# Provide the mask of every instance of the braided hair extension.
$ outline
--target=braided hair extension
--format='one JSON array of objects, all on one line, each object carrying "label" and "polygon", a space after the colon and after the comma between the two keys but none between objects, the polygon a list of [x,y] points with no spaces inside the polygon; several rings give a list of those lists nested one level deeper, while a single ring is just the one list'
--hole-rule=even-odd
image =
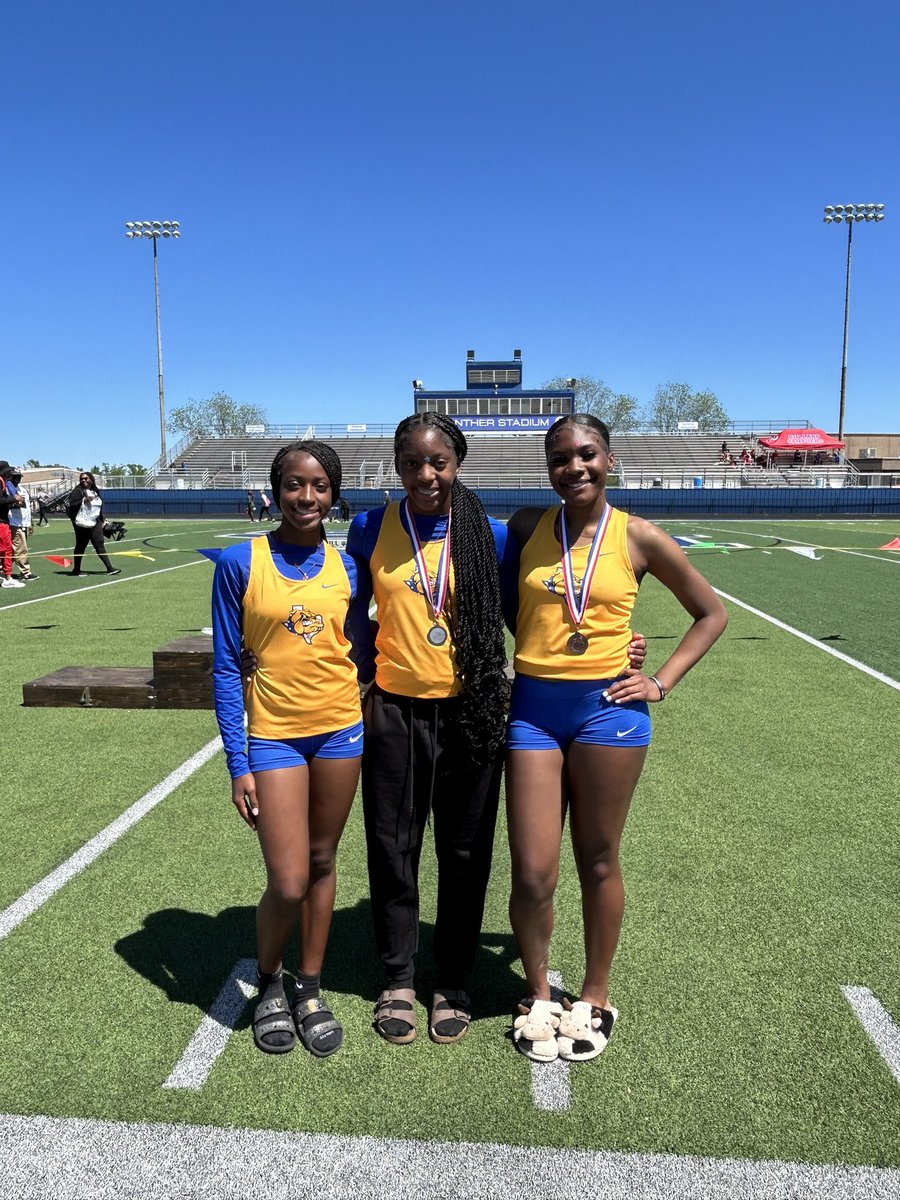
[{"label": "braided hair extension", "polygon": [[[280,508],[280,493],[284,461],[289,454],[297,452],[306,453],[315,459],[323,469],[331,487],[331,504],[336,504],[339,498],[342,479],[342,465],[337,453],[329,444],[313,439],[306,439],[293,442],[283,447],[277,453],[270,468],[270,482],[273,495]],[[327,540],[326,530],[322,524],[322,538]]]},{"label": "braided hair extension", "polygon": [[[462,732],[473,759],[487,764],[502,747],[510,687],[505,673],[506,657],[496,546],[484,509],[475,494],[456,478],[451,491],[452,519],[451,557],[455,578],[453,633],[458,673],[462,684],[460,722]],[[420,428],[436,430],[447,440],[461,464],[467,454],[467,442],[459,426],[442,414],[427,412],[404,418],[394,434],[395,464],[409,436]]]},{"label": "braided hair extension", "polygon": [[608,426],[602,421],[588,413],[577,412],[563,416],[553,423],[545,435],[544,443],[545,455],[549,454],[552,444],[566,426],[578,426],[587,428],[598,434],[605,444],[608,453],[610,449],[610,432]]}]

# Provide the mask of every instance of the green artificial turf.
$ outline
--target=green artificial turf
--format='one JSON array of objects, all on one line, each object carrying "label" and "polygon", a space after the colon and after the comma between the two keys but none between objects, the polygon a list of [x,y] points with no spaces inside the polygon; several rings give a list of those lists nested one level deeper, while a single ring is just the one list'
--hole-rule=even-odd
[{"label": "green artificial turf", "polygon": [[[356,804],[339,852],[339,893],[323,983],[346,1032],[346,1044],[332,1060],[258,1054],[244,1018],[199,1092],[161,1087],[238,959],[254,955],[254,908],[264,881],[256,839],[235,814],[221,754],[203,767],[0,944],[0,1111],[457,1140],[828,1162],[900,1164],[900,1092],[838,989],[845,983],[869,986],[900,1024],[896,895],[900,881],[893,748],[900,710],[898,692],[733,605],[730,623],[722,641],[654,713],[654,739],[626,829],[623,856],[629,902],[611,992],[622,1014],[606,1055],[570,1068],[571,1109],[552,1113],[533,1107],[530,1065],[509,1042],[510,1014],[524,987],[506,915],[510,867],[501,817],[482,946],[471,989],[478,1019],[457,1046],[434,1047],[424,1034],[431,979],[430,940],[434,909],[434,852],[423,852],[419,1040],[407,1047],[387,1046],[371,1029],[371,1007],[381,981],[371,937],[361,811]],[[5,727],[18,752],[9,795],[0,906],[9,903],[215,735],[212,713],[21,709],[21,682],[71,662],[140,665],[155,647],[206,624],[211,567],[200,565],[0,613],[0,635],[16,650],[0,663]],[[858,657],[890,673],[878,647],[898,635],[897,608],[882,597],[880,572],[892,579],[896,566],[832,553],[817,563],[780,551],[693,556],[717,587],[817,636],[835,619]],[[576,991],[583,966],[579,901],[571,854],[565,846],[551,964]],[[684,612],[653,579],[643,585],[634,624],[649,638],[649,671],[660,665],[686,625]],[[184,554],[211,531],[183,526],[171,540]],[[870,636],[877,602],[880,637]]]}]

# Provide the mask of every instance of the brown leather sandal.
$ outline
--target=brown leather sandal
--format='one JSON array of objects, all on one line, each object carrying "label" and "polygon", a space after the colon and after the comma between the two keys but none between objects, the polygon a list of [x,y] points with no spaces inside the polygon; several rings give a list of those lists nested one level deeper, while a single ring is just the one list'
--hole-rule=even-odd
[{"label": "brown leather sandal", "polygon": [[430,1016],[429,1035],[432,1041],[439,1044],[448,1044],[460,1040],[467,1032],[472,1018],[470,1001],[466,992],[459,989],[435,990]]},{"label": "brown leather sandal", "polygon": [[389,1042],[395,1044],[407,1044],[416,1038],[415,991],[411,988],[387,988],[380,995],[374,1008],[374,1026],[379,1035]]}]

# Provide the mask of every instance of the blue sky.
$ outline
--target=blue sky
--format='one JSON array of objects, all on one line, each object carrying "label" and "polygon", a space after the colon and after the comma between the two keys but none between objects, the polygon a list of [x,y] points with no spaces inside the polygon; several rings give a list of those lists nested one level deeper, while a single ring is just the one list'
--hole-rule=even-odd
[{"label": "blue sky", "polygon": [[124,238],[126,219],[178,219],[184,236],[159,245],[164,372],[168,408],[221,391],[264,408],[271,422],[396,422],[410,409],[412,377],[435,389],[463,387],[465,350],[499,359],[522,347],[527,385],[558,375],[592,374],[646,402],[666,379],[714,390],[734,420],[802,419],[837,428],[847,232],[821,222],[825,203],[884,202],[887,219],[854,227],[846,431],[896,431],[900,342],[895,329],[898,240],[896,117],[900,107],[897,7],[886,2],[856,7],[830,2],[662,3],[334,0],[247,4],[160,1],[146,8],[87,0],[77,5],[8,7],[0,56],[0,93],[5,117],[0,394],[5,417],[0,457],[68,463],[154,461],[159,443],[151,245]]}]

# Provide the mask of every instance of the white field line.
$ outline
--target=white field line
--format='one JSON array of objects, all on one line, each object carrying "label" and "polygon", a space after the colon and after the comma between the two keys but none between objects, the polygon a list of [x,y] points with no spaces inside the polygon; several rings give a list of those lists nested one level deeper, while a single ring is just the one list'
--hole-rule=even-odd
[{"label": "white field line", "polygon": [[846,985],[841,987],[841,991],[853,1010],[862,1027],[869,1036],[897,1082],[900,1083],[900,1031],[880,1002],[867,987]]},{"label": "white field line", "polygon": [[[545,1111],[566,1111],[570,1109],[572,1100],[569,1082],[569,1064],[564,1060],[559,1058],[549,1063],[531,1062],[531,1085],[533,1102],[537,1109]],[[561,1000],[563,992],[563,979],[560,972],[552,970],[548,972],[552,1000]]]},{"label": "white field line", "polygon": [[[216,1060],[225,1049],[247,1000],[255,994],[256,965],[253,959],[241,959],[236,964],[209,1011],[204,1017],[172,1072],[162,1086],[168,1089],[201,1090]],[[564,1060],[558,1059],[549,1064],[531,1063],[531,1085],[535,1107],[544,1111],[566,1111],[572,1106],[568,1075],[569,1064]],[[552,998],[561,999],[563,983],[560,972],[549,971]]]},{"label": "white field line", "polygon": [[815,638],[740,600],[717,588],[713,588],[716,594],[756,616],[797,637],[818,649],[832,656],[896,690],[900,691],[900,682],[833,648],[824,644]]},{"label": "white field line", "polygon": [[[877,561],[900,565],[900,556],[892,558],[846,548],[824,546],[820,544],[786,537],[780,537],[781,542],[790,542],[797,546],[810,548],[823,549],[847,555],[861,557]],[[765,537],[769,538],[780,536],[775,533],[768,533],[764,534],[748,530],[732,530],[722,527],[709,525],[704,527],[715,532],[739,534],[743,536]]]},{"label": "white field line", "polygon": [[159,1123],[122,1123],[98,1120],[0,1115],[0,1195],[21,1200],[139,1197],[143,1200],[291,1200],[312,1195],[322,1200],[463,1200],[520,1200],[524,1197],[551,1196],[556,1200],[735,1200],[895,1200],[900,1193],[900,1169],[650,1154],[632,1154],[494,1144],[400,1140]]},{"label": "white field line", "polygon": [[207,559],[200,556],[197,560],[171,567],[156,569],[142,572],[138,575],[132,576],[119,576],[107,581],[86,586],[81,586],[69,592],[64,592],[17,602],[0,607],[0,613],[32,604],[48,601],[52,601],[88,593],[101,587],[116,586],[120,584],[129,583],[154,575],[209,563]]},{"label": "white field line", "polygon": [[172,1072],[162,1086],[168,1089],[184,1089],[197,1091],[201,1089],[217,1059],[225,1049],[247,1000],[256,993],[257,968],[255,960],[244,958],[237,962],[209,1011],[203,1018],[198,1028]]},{"label": "white field line", "polygon": [[221,739],[216,737],[133,804],[65,861],[0,913],[0,941],[7,936],[65,885],[94,861],[145,815],[170,794],[191,775],[214,756],[222,747]]}]

